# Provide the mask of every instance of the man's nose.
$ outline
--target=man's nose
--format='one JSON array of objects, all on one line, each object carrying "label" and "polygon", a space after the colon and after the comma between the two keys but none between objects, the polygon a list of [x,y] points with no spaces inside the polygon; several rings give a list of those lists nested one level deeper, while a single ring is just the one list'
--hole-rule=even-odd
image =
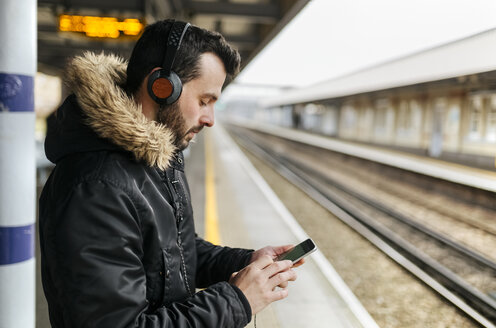
[{"label": "man's nose", "polygon": [[200,124],[201,124],[208,127],[212,127],[214,124],[215,119],[214,116],[214,110],[213,106],[208,106],[204,112],[202,114],[200,118]]}]

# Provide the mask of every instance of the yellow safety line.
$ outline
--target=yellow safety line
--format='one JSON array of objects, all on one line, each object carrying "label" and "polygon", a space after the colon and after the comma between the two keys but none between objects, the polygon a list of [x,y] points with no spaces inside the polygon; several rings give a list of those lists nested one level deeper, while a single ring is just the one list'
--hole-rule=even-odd
[{"label": "yellow safety line", "polygon": [[220,245],[221,242],[218,224],[218,217],[216,196],[215,183],[214,161],[212,153],[212,146],[210,132],[205,131],[205,186],[206,190],[205,197],[205,239],[213,244]]}]

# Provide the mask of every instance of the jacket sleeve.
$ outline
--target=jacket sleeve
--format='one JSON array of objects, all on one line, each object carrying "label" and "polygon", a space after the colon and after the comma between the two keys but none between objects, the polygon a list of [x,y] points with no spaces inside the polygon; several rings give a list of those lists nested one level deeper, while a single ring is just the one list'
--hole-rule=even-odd
[{"label": "jacket sleeve", "polygon": [[46,243],[52,252],[46,256],[50,266],[48,274],[52,276],[57,299],[61,306],[60,310],[66,327],[212,327],[244,327],[251,319],[237,288],[226,283],[216,284],[196,294],[183,302],[176,302],[167,307],[161,307],[152,312],[148,306],[146,295],[146,277],[142,262],[143,252],[139,216],[139,203],[121,188],[109,182],[95,181],[81,183],[74,188],[71,194],[57,204],[56,223]]},{"label": "jacket sleeve", "polygon": [[253,250],[251,250],[218,246],[212,244],[197,236],[196,240],[197,256],[198,260],[197,265],[197,286],[202,288],[221,281],[228,281],[232,273],[240,270],[249,264]]}]

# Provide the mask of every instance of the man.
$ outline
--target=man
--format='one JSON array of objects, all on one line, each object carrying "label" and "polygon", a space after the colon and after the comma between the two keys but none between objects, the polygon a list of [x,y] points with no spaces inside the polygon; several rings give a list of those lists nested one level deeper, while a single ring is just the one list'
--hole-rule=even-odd
[{"label": "man", "polygon": [[[244,327],[252,316],[272,302],[287,297],[287,282],[297,279],[290,261],[273,261],[277,255],[287,250],[291,246],[267,247],[257,251],[215,246],[195,235],[189,190],[184,173],[182,150],[203,127],[214,125],[214,104],[219,97],[226,77],[232,78],[239,69],[239,54],[228,45],[220,35],[180,22],[166,20],[148,26],[134,48],[128,65],[117,57],[87,53],[72,60],[67,70],[67,82],[72,92],[50,120],[45,145],[47,156],[56,166],[46,184],[40,199],[40,237],[43,286],[48,303],[51,325],[57,327]],[[205,288],[197,293],[195,288]]]}]

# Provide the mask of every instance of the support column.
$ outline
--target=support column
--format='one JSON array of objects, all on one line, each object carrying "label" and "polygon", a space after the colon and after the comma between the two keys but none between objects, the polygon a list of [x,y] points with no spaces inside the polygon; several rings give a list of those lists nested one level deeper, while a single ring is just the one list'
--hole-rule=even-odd
[{"label": "support column", "polygon": [[0,328],[35,328],[35,260],[34,255],[35,229],[36,185],[35,145],[34,132],[35,115],[34,110],[34,76],[36,72],[37,20],[37,2],[33,0],[1,0],[0,5]]}]

